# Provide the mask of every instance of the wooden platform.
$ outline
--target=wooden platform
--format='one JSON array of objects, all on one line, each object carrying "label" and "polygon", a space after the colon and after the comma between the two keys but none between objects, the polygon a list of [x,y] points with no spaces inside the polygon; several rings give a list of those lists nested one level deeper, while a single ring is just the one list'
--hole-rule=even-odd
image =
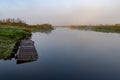
[{"label": "wooden platform", "polygon": [[34,61],[38,59],[38,55],[36,49],[34,45],[34,41],[30,40],[21,40],[20,46],[17,54],[17,62],[21,62],[24,61],[22,62]]}]

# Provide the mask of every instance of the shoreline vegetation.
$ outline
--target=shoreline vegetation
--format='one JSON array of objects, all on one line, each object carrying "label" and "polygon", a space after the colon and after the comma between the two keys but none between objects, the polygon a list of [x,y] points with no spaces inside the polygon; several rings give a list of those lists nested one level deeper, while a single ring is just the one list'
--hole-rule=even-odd
[{"label": "shoreline vegetation", "polygon": [[64,26],[72,29],[88,30],[96,31],[99,32],[105,32],[110,33],[108,32],[115,33],[120,33],[120,24],[117,24],[113,25],[83,25],[75,26],[77,25]]},{"label": "shoreline vegetation", "polygon": [[9,19],[4,19],[0,20],[0,28],[1,26],[8,27],[14,27],[27,29],[33,31],[37,29],[38,31],[40,28],[41,31],[46,30],[53,30],[54,29],[51,24],[42,24],[30,25],[28,24],[24,21],[18,18],[19,19],[15,19],[7,18]]},{"label": "shoreline vegetation", "polygon": [[[53,30],[55,29],[51,26],[53,25],[48,24],[44,24],[30,25],[18,18],[19,19],[15,19],[7,18],[9,19],[4,19],[0,20],[0,59],[5,59],[3,60],[11,59],[11,57],[14,53],[15,55],[14,49],[16,46],[15,44],[22,39],[27,38],[28,40],[31,36],[32,32],[40,32],[49,33]],[[120,33],[120,24],[117,24],[113,25],[78,25],[78,26],[76,25],[62,26],[65,27],[73,29],[87,30],[91,30],[101,32],[105,32]]]},{"label": "shoreline vegetation", "polygon": [[18,18],[19,19],[11,19],[10,18],[6,19],[0,20],[0,59],[4,59],[5,60],[10,59],[13,54],[15,54],[15,52],[13,51],[15,47],[15,45],[17,42],[18,41],[21,39],[27,38],[28,39],[31,37],[32,33],[32,32],[39,31],[46,32],[50,32],[55,28],[51,27],[53,26],[49,24],[45,24],[39,25],[40,24],[34,25],[30,25]]}]

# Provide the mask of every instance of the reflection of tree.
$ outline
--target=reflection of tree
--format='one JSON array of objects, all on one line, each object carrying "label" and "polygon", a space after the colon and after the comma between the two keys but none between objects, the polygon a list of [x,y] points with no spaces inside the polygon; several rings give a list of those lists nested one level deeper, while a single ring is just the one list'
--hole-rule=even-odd
[{"label": "reflection of tree", "polygon": [[52,30],[55,30],[53,29],[43,29],[37,28],[36,30],[36,28],[32,30],[33,33],[38,32],[44,33],[48,34],[52,32]]},{"label": "reflection of tree", "polygon": [[55,29],[51,26],[53,25],[47,24],[40,24],[42,25],[36,24],[38,25],[30,25],[30,26],[32,30],[32,32],[37,32],[48,33],[46,34],[53,32],[51,31]]}]

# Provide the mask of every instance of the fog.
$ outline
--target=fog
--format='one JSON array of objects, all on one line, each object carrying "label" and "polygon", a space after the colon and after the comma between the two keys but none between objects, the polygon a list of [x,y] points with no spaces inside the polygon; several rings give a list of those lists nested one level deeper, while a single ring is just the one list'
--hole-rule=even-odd
[{"label": "fog", "polygon": [[78,25],[101,24],[113,24],[120,23],[120,11],[119,9],[120,5],[120,0],[0,0],[0,19],[7,18],[20,18],[26,21],[27,23],[32,24],[40,24],[49,23],[55,25]]}]

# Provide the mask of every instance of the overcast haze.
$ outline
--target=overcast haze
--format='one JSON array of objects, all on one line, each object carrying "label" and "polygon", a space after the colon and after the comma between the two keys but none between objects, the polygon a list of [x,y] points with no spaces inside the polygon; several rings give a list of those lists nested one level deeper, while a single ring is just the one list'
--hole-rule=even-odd
[{"label": "overcast haze", "polygon": [[120,0],[0,0],[0,18],[20,18],[26,21],[27,23],[32,24],[38,24],[49,23],[55,25],[67,25],[74,24],[78,25],[83,24],[113,24],[120,23]]}]

